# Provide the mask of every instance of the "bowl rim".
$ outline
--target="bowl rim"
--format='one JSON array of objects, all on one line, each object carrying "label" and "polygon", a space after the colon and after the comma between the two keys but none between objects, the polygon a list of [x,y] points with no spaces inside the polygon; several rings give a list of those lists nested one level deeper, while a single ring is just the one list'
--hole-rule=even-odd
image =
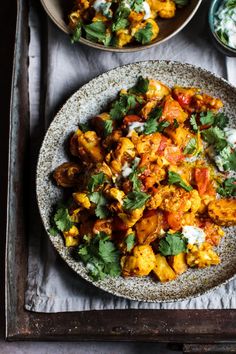
[{"label": "bowl rim", "polygon": [[211,76],[215,79],[223,81],[229,88],[236,92],[236,87],[229,82],[225,79],[216,74],[205,69],[188,63],[182,63],[177,61],[165,60],[145,60],[137,62],[126,64],[111,69],[101,74],[96,76],[83,85],[71,95],[64,103],[55,115],[48,128],[43,140],[40,148],[37,162],[36,173],[36,192],[37,202],[42,223],[47,234],[53,246],[57,252],[70,269],[71,269],[78,275],[87,281],[92,285],[102,290],[115,296],[135,301],[139,301],[149,303],[171,303],[194,299],[195,298],[209,293],[217,289],[226,284],[230,281],[236,278],[236,272],[228,278],[218,284],[211,286],[206,290],[198,290],[196,293],[180,297],[180,298],[158,299],[140,299],[131,295],[121,293],[118,288],[116,291],[112,290],[106,285],[100,284],[99,282],[95,282],[90,278],[88,274],[82,275],[73,268],[72,264],[65,259],[62,251],[57,248],[53,241],[53,235],[52,237],[46,227],[39,201],[40,197],[40,191],[38,178],[41,169],[40,165],[40,161],[42,157],[42,153],[44,148],[45,142],[48,138],[49,132],[52,125],[56,117],[60,114],[64,107],[67,103],[81,89],[86,90],[87,85],[91,85],[91,83],[99,77],[109,74],[123,67],[128,67],[134,65],[142,65],[156,63],[170,65],[177,65],[183,66],[190,69],[197,70],[201,71],[203,73]]},{"label": "bowl rim", "polygon": [[[215,14],[221,4],[225,0],[212,0],[208,13],[208,21],[211,33],[216,41],[222,46],[224,50],[236,55],[236,49],[229,46],[223,43],[218,36],[215,31],[214,26],[214,20]],[[218,7],[213,11],[214,6]],[[218,3],[220,4],[217,4]]]},{"label": "bowl rim", "polygon": [[[120,48],[112,47],[105,47],[104,45],[94,42],[93,42],[81,37],[79,41],[77,42],[97,49],[99,49],[105,51],[121,53],[124,53],[129,52],[127,53],[142,51],[148,49],[165,42],[174,36],[184,28],[191,20],[197,11],[201,4],[203,0],[195,0],[197,1],[196,5],[189,16],[186,19],[176,30],[165,38],[161,40],[145,45],[140,45],[132,47],[124,47]],[[62,25],[48,8],[47,4],[46,3],[47,0],[40,0],[41,3],[45,11],[51,20],[66,34],[70,34],[71,32],[67,26]]]}]

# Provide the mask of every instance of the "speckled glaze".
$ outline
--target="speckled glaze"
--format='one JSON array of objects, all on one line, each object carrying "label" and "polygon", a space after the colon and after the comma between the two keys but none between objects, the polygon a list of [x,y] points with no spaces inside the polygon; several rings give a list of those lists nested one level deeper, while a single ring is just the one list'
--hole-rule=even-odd
[{"label": "speckled glaze", "polygon": [[[40,213],[46,230],[50,229],[50,217],[53,207],[62,197],[62,190],[53,183],[51,175],[56,167],[69,159],[65,151],[65,142],[73,131],[77,129],[79,122],[84,122],[105,109],[108,103],[114,99],[121,88],[128,88],[134,85],[138,76],[142,76],[157,79],[170,86],[175,85],[200,87],[204,92],[221,98],[224,103],[224,110],[231,119],[230,124],[235,126],[236,112],[236,88],[232,86],[226,81],[205,70],[187,64],[165,61],[147,61],[123,66],[112,70],[92,80],[77,91],[66,103],[58,113],[51,124],[44,139],[40,152],[37,169],[37,196]],[[132,277],[125,279],[121,277],[114,278],[108,277],[102,281],[93,282],[96,286],[113,294],[134,300],[153,302],[166,302],[182,300],[198,296],[230,280],[236,273],[236,245],[235,228],[230,227],[218,248],[221,259],[220,265],[203,269],[190,269],[174,281],[163,284],[149,277],[138,278]],[[82,263],[76,261],[71,257],[70,252],[65,246],[61,234],[54,237],[48,233],[49,238],[61,256],[73,270],[86,280],[92,281]]]}]

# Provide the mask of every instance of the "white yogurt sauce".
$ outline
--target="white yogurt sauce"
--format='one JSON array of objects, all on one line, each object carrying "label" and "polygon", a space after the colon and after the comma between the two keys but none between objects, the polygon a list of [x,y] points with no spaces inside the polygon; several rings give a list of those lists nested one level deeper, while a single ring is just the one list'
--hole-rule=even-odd
[{"label": "white yogurt sauce", "polygon": [[127,135],[128,137],[130,133],[134,130],[138,132],[142,132],[144,129],[144,127],[145,123],[141,122],[133,122],[129,124],[128,129],[128,135]]},{"label": "white yogurt sauce", "polygon": [[102,5],[106,3],[106,0],[95,0],[94,4],[93,5],[94,8],[96,12],[100,12]]},{"label": "white yogurt sauce", "polygon": [[236,49],[236,6],[229,5],[229,1],[224,1],[222,5],[219,8],[215,15],[214,24],[216,33],[219,32],[219,31],[227,36],[227,45],[231,47]]},{"label": "white yogurt sauce", "polygon": [[205,237],[206,237],[205,233],[201,228],[194,226],[183,226],[182,231],[182,233],[187,240],[189,244],[197,244],[199,245],[205,241]]},{"label": "white yogurt sauce", "polygon": [[122,170],[121,173],[124,178],[128,177],[132,172],[132,168],[129,166],[127,162],[124,162],[126,163],[122,166]]},{"label": "white yogurt sauce", "polygon": [[143,9],[145,13],[144,17],[142,18],[145,20],[149,19],[151,16],[151,10],[148,2],[146,1],[144,1],[143,4]]},{"label": "white yogurt sauce", "polygon": [[236,144],[236,129],[229,128],[225,128],[224,130],[227,142],[230,144],[232,144],[234,147]]}]

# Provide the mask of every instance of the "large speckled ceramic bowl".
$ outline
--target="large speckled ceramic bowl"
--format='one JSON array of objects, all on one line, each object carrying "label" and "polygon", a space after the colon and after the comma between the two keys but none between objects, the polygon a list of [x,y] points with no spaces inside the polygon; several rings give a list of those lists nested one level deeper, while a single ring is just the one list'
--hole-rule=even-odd
[{"label": "large speckled ceramic bowl", "polygon": [[[79,122],[84,122],[105,109],[108,103],[114,99],[121,88],[128,88],[134,85],[138,76],[142,76],[157,79],[170,86],[177,84],[183,86],[196,86],[201,88],[207,93],[221,98],[225,104],[224,109],[231,119],[231,125],[235,125],[236,111],[236,89],[224,80],[217,77],[205,70],[186,64],[163,61],[148,61],[128,65],[114,69],[92,80],[77,91],[64,105],[51,124],[44,139],[40,152],[37,170],[37,195],[40,212],[46,230],[50,229],[50,217],[53,205],[62,198],[62,192],[60,188],[56,187],[51,178],[52,171],[63,162],[68,161],[68,157],[65,151],[65,142],[73,131],[77,129]],[[221,259],[220,265],[200,270],[190,269],[174,281],[163,284],[148,277],[139,278],[135,277],[125,278],[120,277],[114,278],[109,277],[102,281],[94,282],[96,286],[113,294],[135,300],[157,302],[177,301],[200,295],[226,282],[236,274],[236,236],[233,228],[228,228],[226,234],[218,248]],[[71,256],[69,251],[64,245],[62,235],[54,237],[47,233],[57,251],[72,269],[85,279],[92,282],[85,268],[82,263],[74,260]]]},{"label": "large speckled ceramic bowl", "polygon": [[[192,18],[195,14],[201,4],[202,0],[190,0],[189,4],[183,8],[177,9],[175,17],[170,19],[162,19],[160,18],[157,20],[160,31],[157,38],[150,43],[146,45],[136,44],[128,45],[122,48],[107,47],[102,44],[96,43],[88,40],[82,37],[80,38],[79,42],[88,46],[96,48],[102,50],[106,51],[119,52],[134,52],[143,50],[160,44],[171,38],[184,28],[187,24]],[[71,8],[72,1],[58,0],[41,0],[42,5],[50,18],[61,30],[67,34],[70,34],[71,32],[68,26],[68,13],[70,12]]]}]

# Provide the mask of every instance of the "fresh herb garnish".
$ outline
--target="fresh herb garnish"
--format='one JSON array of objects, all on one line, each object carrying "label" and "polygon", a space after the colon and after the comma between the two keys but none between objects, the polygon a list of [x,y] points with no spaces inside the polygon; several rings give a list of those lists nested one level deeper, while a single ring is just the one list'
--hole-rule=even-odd
[{"label": "fresh herb garnish", "polygon": [[192,186],[186,184],[178,173],[172,171],[168,171],[168,183],[170,184],[174,184],[186,190],[187,191],[191,191],[193,189]]},{"label": "fresh herb garnish", "polygon": [[184,154],[193,154],[197,147],[197,143],[195,138],[191,138],[188,142],[184,150]]},{"label": "fresh herb garnish", "polygon": [[182,233],[178,232],[172,234],[168,232],[164,239],[163,237],[160,241],[159,245],[159,249],[160,253],[164,256],[168,256],[177,255],[182,252],[187,252],[187,240],[185,239],[184,238]]},{"label": "fresh herb garnish", "polygon": [[107,136],[112,133],[113,129],[113,124],[112,120],[105,120],[104,123],[104,135]]},{"label": "fresh herb garnish", "polygon": [[52,227],[47,231],[49,232],[51,236],[56,236],[58,233],[58,229],[56,227]]},{"label": "fresh herb garnish", "polygon": [[141,29],[138,30],[134,35],[134,36],[137,41],[142,43],[143,45],[146,44],[150,43],[151,40],[153,35],[152,26],[150,23],[147,23],[145,27]]},{"label": "fresh herb garnish", "polygon": [[125,239],[126,246],[127,248],[127,252],[130,252],[133,248],[135,244],[135,234],[133,233],[129,234],[128,234]]},{"label": "fresh herb garnish", "polygon": [[208,111],[206,112],[202,112],[200,115],[200,121],[202,125],[209,125],[220,128],[220,129],[224,129],[227,125],[229,121],[229,118],[223,113],[219,113],[215,114],[214,115],[212,111]]},{"label": "fresh herb garnish", "polygon": [[61,232],[69,231],[72,226],[73,226],[73,222],[72,222],[67,208],[63,207],[60,207],[56,212],[54,216],[53,220],[58,230],[63,231]]},{"label": "fresh herb garnish", "polygon": [[192,128],[194,132],[198,132],[198,126],[196,120],[196,114],[192,114],[190,117],[190,123]]},{"label": "fresh herb garnish", "polygon": [[107,201],[106,199],[101,192],[94,192],[89,195],[89,200],[95,204],[96,204],[95,214],[99,219],[103,219],[109,216],[109,211],[107,207]]},{"label": "fresh herb garnish", "polygon": [[150,113],[148,119],[145,123],[143,133],[147,135],[152,133],[159,132],[163,132],[165,128],[169,126],[171,124],[167,121],[158,122],[162,114],[162,108],[160,107],[155,107]]},{"label": "fresh herb garnish", "polygon": [[130,110],[135,108],[137,104],[137,101],[135,95],[129,94],[121,94],[118,100],[114,101],[112,105],[112,107],[110,111],[110,116],[111,114],[112,119],[117,120],[122,119]]},{"label": "fresh herb garnish", "polygon": [[119,260],[119,252],[116,248],[114,244],[105,233],[101,232],[93,237],[84,236],[83,240],[83,244],[79,246],[78,250],[78,254],[88,270],[91,277],[95,280],[100,280],[104,279],[107,275],[112,276],[116,276],[120,275],[121,270]]},{"label": "fresh herb garnish", "polygon": [[179,123],[178,122],[175,118],[174,120],[173,123],[174,128],[178,128],[179,127]]},{"label": "fresh herb garnish", "polygon": [[211,125],[213,124],[215,119],[214,120],[214,115],[212,111],[208,111],[206,112],[202,112],[200,115],[200,121],[202,125]]},{"label": "fresh herb garnish", "polygon": [[134,87],[129,90],[129,93],[133,93],[140,94],[138,93],[144,94],[148,91],[149,81],[149,79],[145,78],[144,78],[140,76],[138,79],[137,83]]},{"label": "fresh herb garnish", "polygon": [[85,25],[83,27],[86,33],[86,38],[93,41],[98,42],[96,41],[102,42],[105,46],[109,45],[111,39],[111,35],[110,33],[106,31],[106,27],[104,23],[101,21],[97,21],[92,23],[91,24]]},{"label": "fresh herb garnish", "polygon": [[217,152],[221,151],[223,149],[227,146],[227,141],[226,141],[224,132],[219,128],[217,127],[211,127],[207,129],[202,131],[201,133],[203,137],[204,141],[213,146]]},{"label": "fresh herb garnish", "polygon": [[124,200],[123,202],[124,209],[129,210],[134,210],[140,208],[141,208],[145,205],[146,201],[150,198],[150,195],[143,192],[134,191],[129,193],[128,194]]},{"label": "fresh herb garnish", "polygon": [[217,194],[218,193],[223,196],[226,197],[236,196],[236,178],[227,178],[229,179],[225,179],[220,185],[217,190]]},{"label": "fresh herb garnish", "polygon": [[96,187],[101,185],[105,182],[106,178],[104,173],[102,172],[99,173],[94,175],[90,177],[89,183],[88,184],[88,188],[89,192],[94,192],[94,191]]},{"label": "fresh herb garnish", "polygon": [[129,6],[127,6],[125,1],[120,1],[120,2],[115,14],[115,18],[113,23],[112,26],[112,31],[118,31],[125,28],[129,25],[128,17],[130,13],[130,9]]},{"label": "fresh herb garnish", "polygon": [[74,43],[79,41],[81,36],[82,30],[82,23],[83,22],[79,21],[76,26],[76,28],[75,28],[73,33],[71,37],[71,43],[74,44]]},{"label": "fresh herb garnish", "polygon": [[89,124],[87,123],[79,123],[79,129],[83,132],[85,133],[86,132],[90,130]]}]

